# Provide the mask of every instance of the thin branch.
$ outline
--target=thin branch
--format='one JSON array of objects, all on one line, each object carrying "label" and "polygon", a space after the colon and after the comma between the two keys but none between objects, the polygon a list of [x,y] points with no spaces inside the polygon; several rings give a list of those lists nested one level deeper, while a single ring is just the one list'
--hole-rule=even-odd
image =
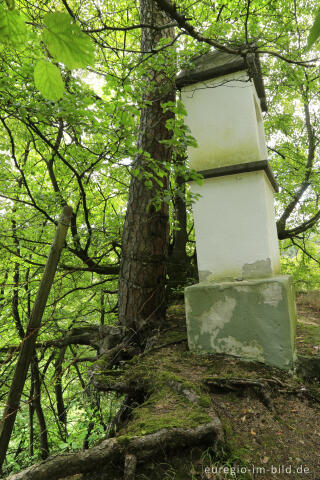
[{"label": "thin branch", "polygon": [[216,20],[216,22],[219,22],[223,9],[227,6],[224,4],[223,3],[219,10]]},{"label": "thin branch", "polygon": [[280,151],[271,147],[267,146],[267,149],[274,152],[275,153],[280,156],[282,156],[280,157],[284,159],[286,158],[285,155],[280,152],[278,152]]},{"label": "thin branch", "polygon": [[121,27],[109,26],[105,25],[102,27],[95,29],[83,29],[81,30],[85,33],[99,33],[105,31],[121,31],[125,32],[137,29],[146,28],[148,28],[153,29],[158,31],[169,28],[177,26],[177,22],[173,22],[168,24],[159,26],[147,24],[141,24],[133,25],[125,27]]},{"label": "thin branch", "polygon": [[314,257],[303,247],[299,244],[300,243],[295,242],[294,238],[290,238],[290,240],[294,246],[295,246],[300,249],[303,253],[318,264],[320,264],[320,260]]},{"label": "thin branch", "polygon": [[312,68],[316,65],[312,62],[315,62],[319,60],[319,58],[314,58],[309,60],[305,60],[301,61],[293,60],[277,52],[270,50],[263,50],[257,49],[257,53],[263,54],[267,54],[273,56],[274,56],[288,63],[297,65],[302,66],[308,68]]},{"label": "thin branch", "polygon": [[62,0],[62,2],[69,14],[75,21],[76,17],[74,13],[69,5],[66,0]]},{"label": "thin branch", "polygon": [[250,0],[247,0],[246,10],[245,27],[245,40],[247,46],[249,44],[248,29],[248,23],[250,12]]},{"label": "thin branch", "polygon": [[[106,279],[89,285],[84,287],[76,287],[73,289],[67,292],[58,298],[51,304],[48,305],[48,307],[52,306],[67,296],[75,292],[76,291],[81,291],[90,289],[103,284],[110,281],[109,279]],[[113,290],[111,291],[106,291],[106,293],[111,294],[116,294],[117,292],[117,290]]]}]

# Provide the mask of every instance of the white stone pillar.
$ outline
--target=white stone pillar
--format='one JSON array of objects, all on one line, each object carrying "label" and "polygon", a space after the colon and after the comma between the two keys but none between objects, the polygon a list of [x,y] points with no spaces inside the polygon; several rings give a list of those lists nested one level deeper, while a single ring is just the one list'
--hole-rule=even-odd
[{"label": "white stone pillar", "polygon": [[197,142],[197,148],[188,148],[188,155],[191,167],[201,173],[204,178],[202,185],[190,181],[191,191],[199,196],[193,207],[200,284],[186,288],[186,306],[189,346],[192,350],[204,353],[225,353],[278,366],[282,368],[292,368],[295,355],[295,308],[293,291],[290,279],[280,275],[280,259],[274,210],[273,193],[279,189],[267,161],[267,153],[261,109],[266,110],[265,95],[258,56],[249,55],[246,61],[241,57],[218,52],[207,54],[195,60],[193,70],[183,71],[178,77],[177,81],[187,113],[185,121]]}]

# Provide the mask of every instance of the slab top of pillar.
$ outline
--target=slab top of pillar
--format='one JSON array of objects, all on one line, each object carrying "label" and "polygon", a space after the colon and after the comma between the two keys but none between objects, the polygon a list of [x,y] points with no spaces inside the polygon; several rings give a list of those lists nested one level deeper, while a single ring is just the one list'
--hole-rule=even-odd
[{"label": "slab top of pillar", "polygon": [[232,54],[219,51],[215,51],[193,58],[191,67],[183,70],[179,73],[176,79],[176,84],[179,89],[192,84],[209,80],[233,73],[244,71],[248,72],[248,77],[253,80],[261,105],[261,111],[267,111],[267,107],[266,98],[260,62],[258,54],[254,53],[248,53],[245,55]]}]

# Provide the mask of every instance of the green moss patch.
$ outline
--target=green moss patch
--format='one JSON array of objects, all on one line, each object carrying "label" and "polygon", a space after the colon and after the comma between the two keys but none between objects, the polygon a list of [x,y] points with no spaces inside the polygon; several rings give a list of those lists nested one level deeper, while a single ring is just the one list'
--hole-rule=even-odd
[{"label": "green moss patch", "polygon": [[199,384],[193,383],[180,376],[172,373],[161,366],[160,370],[153,371],[152,379],[149,377],[149,395],[146,401],[134,409],[129,422],[127,426],[118,433],[127,436],[139,436],[154,433],[162,429],[178,427],[183,428],[193,428],[201,424],[211,422],[210,411],[212,415],[212,405],[209,397],[205,393],[199,394],[201,391]]}]

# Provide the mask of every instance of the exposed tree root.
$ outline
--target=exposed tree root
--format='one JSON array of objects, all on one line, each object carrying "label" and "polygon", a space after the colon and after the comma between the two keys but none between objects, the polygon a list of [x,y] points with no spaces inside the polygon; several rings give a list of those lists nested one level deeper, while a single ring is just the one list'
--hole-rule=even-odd
[{"label": "exposed tree root", "polygon": [[135,476],[137,463],[137,457],[133,454],[127,454],[125,457],[124,477],[124,480],[135,480]]},{"label": "exposed tree root", "polygon": [[267,385],[277,385],[283,387],[287,386],[279,380],[274,378],[260,378],[256,379],[244,378],[217,377],[210,377],[205,380],[206,385],[213,388],[215,387],[223,389],[233,390],[234,391],[240,388],[253,387],[266,388]]},{"label": "exposed tree root", "polygon": [[179,447],[189,447],[203,443],[215,446],[218,441],[223,441],[223,430],[219,419],[215,418],[212,422],[201,425],[193,429],[173,428],[169,430],[163,429],[155,433],[139,437],[112,438],[103,441],[98,445],[90,449],[74,453],[52,456],[40,463],[32,466],[22,471],[7,478],[9,480],[56,480],[81,473],[81,474],[92,472],[106,465],[107,462],[123,462],[124,466],[124,480],[134,480],[136,463],[155,454]]},{"label": "exposed tree root", "polygon": [[208,378],[205,382],[206,386],[212,391],[229,391],[238,392],[245,389],[251,389],[255,394],[258,399],[271,411],[273,410],[273,403],[271,397],[267,391],[269,383],[273,384],[278,384],[276,380],[270,379],[264,379],[252,380],[245,378]]},{"label": "exposed tree root", "polygon": [[225,378],[214,377],[208,378],[204,382],[211,392],[228,391],[239,392],[242,390],[249,389],[254,392],[257,397],[269,410],[273,410],[273,403],[269,394],[271,385],[273,387],[277,387],[277,392],[281,394],[294,395],[307,398],[310,401],[314,403],[320,403],[320,399],[305,388],[296,388],[289,384],[286,384],[275,378],[261,378],[253,380],[246,378]]}]

